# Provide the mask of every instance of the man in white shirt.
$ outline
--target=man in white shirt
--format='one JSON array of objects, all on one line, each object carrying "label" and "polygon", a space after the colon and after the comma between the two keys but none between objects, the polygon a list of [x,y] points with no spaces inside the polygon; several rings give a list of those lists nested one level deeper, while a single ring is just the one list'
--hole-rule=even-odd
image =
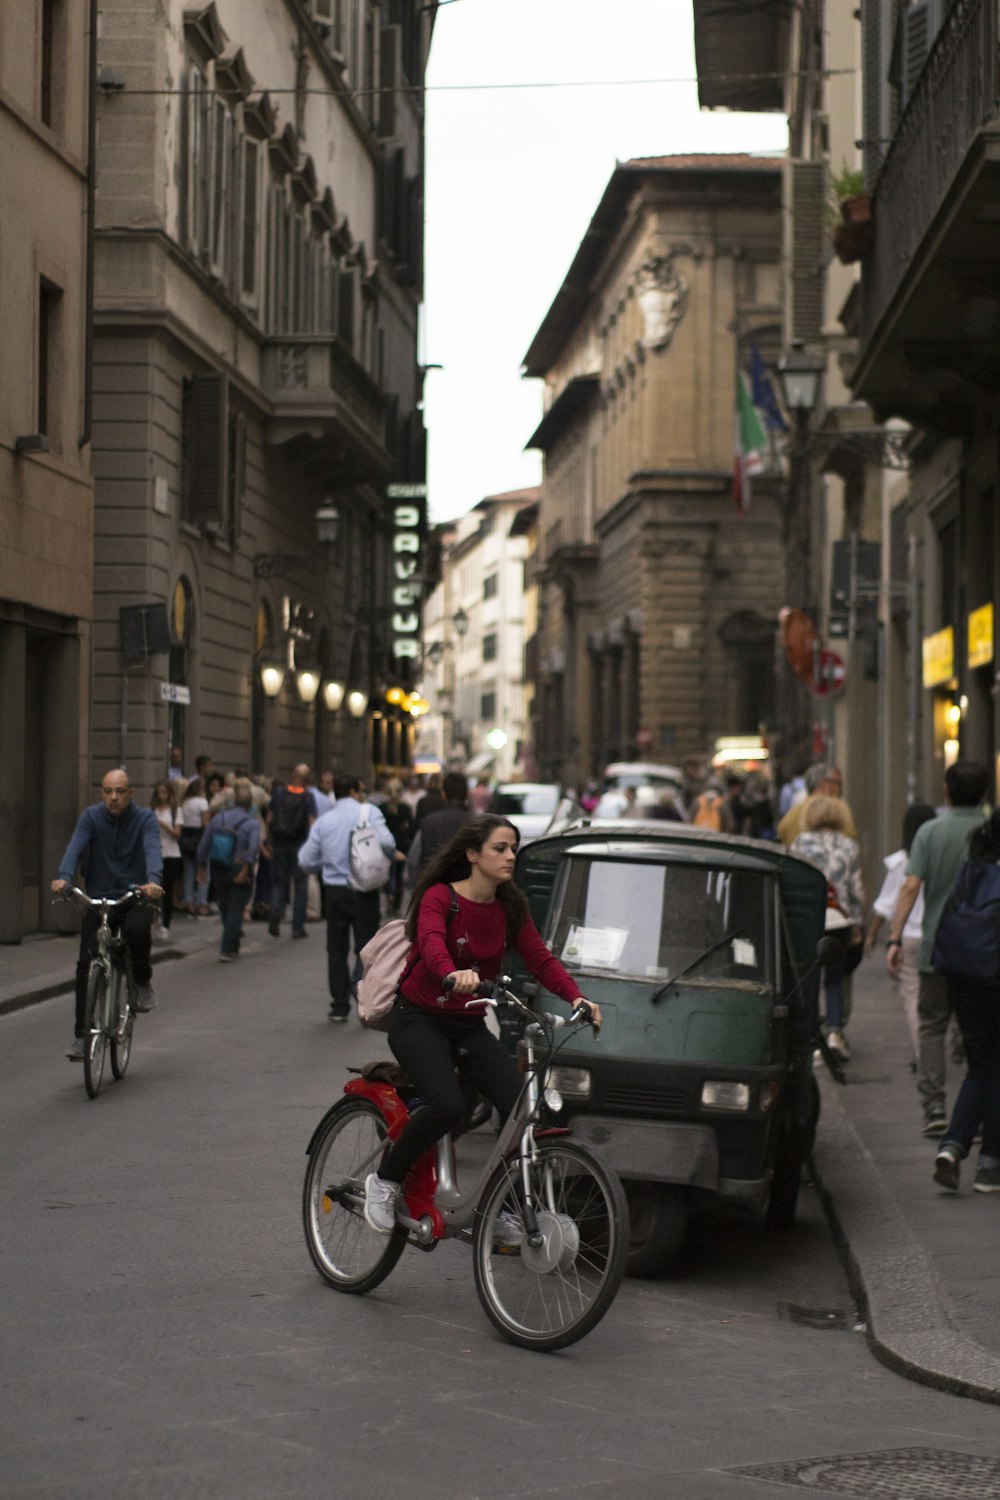
[{"label": "man in white shirt", "polygon": [[[350,942],[353,935],[355,958],[354,984],[360,976],[360,961],[357,956],[378,930],[380,917],[380,891],[359,891],[350,884],[351,835],[359,823],[360,805],[366,802],[366,790],[362,777],[347,775],[334,779],[335,806],[315,821],[298,855],[300,867],[308,873],[321,873],[326,908],[327,928],[328,982],[331,999],[329,1019],[338,1023],[349,1019],[352,980],[348,964]],[[380,810],[372,805],[367,806],[368,823],[375,832],[382,850],[391,858],[401,858]]]}]

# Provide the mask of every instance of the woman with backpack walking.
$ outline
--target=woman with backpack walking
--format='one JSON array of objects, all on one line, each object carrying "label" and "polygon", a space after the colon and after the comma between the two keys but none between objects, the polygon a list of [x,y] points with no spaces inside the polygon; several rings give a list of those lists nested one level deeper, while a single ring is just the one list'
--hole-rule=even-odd
[{"label": "woman with backpack walking", "polygon": [[[933,1177],[938,1184],[953,1191],[959,1188],[961,1162],[969,1155],[976,1133],[982,1128],[982,1143],[972,1190],[982,1193],[1000,1192],[1000,928],[997,915],[1000,869],[1000,809],[995,809],[988,821],[975,828],[969,839],[969,859],[961,867],[937,930],[933,953],[934,967],[948,975],[949,995],[965,1046],[967,1069],[935,1161]],[[979,966],[976,977],[958,972],[962,965]]]},{"label": "woman with backpack walking", "polygon": [[[585,1001],[572,977],[544,945],[529,915],[526,897],[512,882],[519,835],[513,822],[490,813],[475,818],[458,831],[424,871],[410,904],[405,928],[411,943],[389,1022],[388,1037],[391,1049],[423,1102],[366,1183],[365,1219],[378,1233],[391,1233],[400,1186],[416,1159],[461,1122],[470,1104],[455,1070],[457,1049],[464,1051],[467,1083],[495,1106],[504,1121],[515,1103],[523,1081],[516,1064],[486,1024],[487,1006],[469,1002],[481,981],[498,978],[506,951],[516,949],[528,969],[548,990],[570,1003],[588,1004],[596,1028],[602,1022],[598,1005]],[[512,1246],[520,1243],[520,1227],[512,1221],[504,1229]]]}]

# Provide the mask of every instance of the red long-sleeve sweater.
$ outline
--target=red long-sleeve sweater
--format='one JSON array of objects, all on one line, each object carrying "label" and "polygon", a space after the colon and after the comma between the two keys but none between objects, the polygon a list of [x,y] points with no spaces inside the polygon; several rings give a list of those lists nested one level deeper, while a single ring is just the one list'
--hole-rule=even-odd
[{"label": "red long-sleeve sweater", "polygon": [[[499,901],[475,903],[456,893],[458,912],[448,921],[452,894],[447,884],[437,884],[426,893],[420,905],[417,940],[407,958],[408,974],[400,990],[410,1002],[444,1013],[484,1014],[485,1007],[464,1008],[471,997],[442,990],[443,978],[456,970],[476,968],[484,980],[498,978],[504,955],[508,950],[505,909]],[[515,946],[529,971],[547,990],[570,1003],[582,995],[570,974],[545,946],[530,918],[522,923]]]}]

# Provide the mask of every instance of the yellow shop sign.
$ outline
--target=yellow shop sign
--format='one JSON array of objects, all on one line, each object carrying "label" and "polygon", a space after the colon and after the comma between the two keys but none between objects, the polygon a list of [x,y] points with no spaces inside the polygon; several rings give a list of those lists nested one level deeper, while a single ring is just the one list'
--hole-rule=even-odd
[{"label": "yellow shop sign", "polygon": [[947,682],[955,676],[954,649],[954,629],[950,626],[922,638],[923,684],[924,688],[931,688]]},{"label": "yellow shop sign", "polygon": [[988,603],[969,613],[967,627],[968,651],[968,667],[973,668],[989,664],[994,658],[994,628],[993,603]]}]

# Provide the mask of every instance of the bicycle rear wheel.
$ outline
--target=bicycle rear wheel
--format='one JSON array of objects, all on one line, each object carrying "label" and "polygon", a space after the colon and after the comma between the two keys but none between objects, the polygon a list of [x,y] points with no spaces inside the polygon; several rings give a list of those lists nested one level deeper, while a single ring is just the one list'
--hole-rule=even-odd
[{"label": "bicycle rear wheel", "polygon": [[90,1098],[95,1098],[99,1092],[102,1084],[107,1046],[107,1036],[104,1028],[105,1024],[107,993],[107,977],[103,969],[94,963],[89,973],[84,1018],[84,1080],[87,1093]]},{"label": "bicycle rear wheel", "polygon": [[114,971],[113,977],[110,1013],[115,1032],[110,1041],[110,1056],[113,1075],[119,1081],[124,1078],[130,1058],[134,1023],[134,1015],[131,1004],[132,986],[128,976],[120,971]]},{"label": "bicycle rear wheel", "polygon": [[330,1112],[311,1144],[303,1194],[303,1220],[307,1246],[317,1270],[330,1285],[344,1292],[365,1293],[379,1284],[393,1270],[407,1242],[406,1230],[399,1226],[388,1237],[373,1230],[365,1220],[363,1210],[366,1176],[377,1171],[387,1133],[386,1121],[371,1102],[348,1097]]},{"label": "bicycle rear wheel", "polygon": [[[592,1330],[610,1307],[623,1277],[628,1251],[628,1211],[622,1184],[596,1158],[575,1143],[562,1141],[540,1144],[537,1161],[529,1167],[531,1191],[543,1244],[532,1248],[523,1234],[524,1193],[520,1159],[500,1164],[489,1182],[481,1202],[474,1238],[475,1286],[486,1314],[503,1336],[516,1345],[540,1351],[553,1351],[573,1343]],[[513,1220],[522,1227],[522,1241],[516,1249],[502,1245]]]}]

